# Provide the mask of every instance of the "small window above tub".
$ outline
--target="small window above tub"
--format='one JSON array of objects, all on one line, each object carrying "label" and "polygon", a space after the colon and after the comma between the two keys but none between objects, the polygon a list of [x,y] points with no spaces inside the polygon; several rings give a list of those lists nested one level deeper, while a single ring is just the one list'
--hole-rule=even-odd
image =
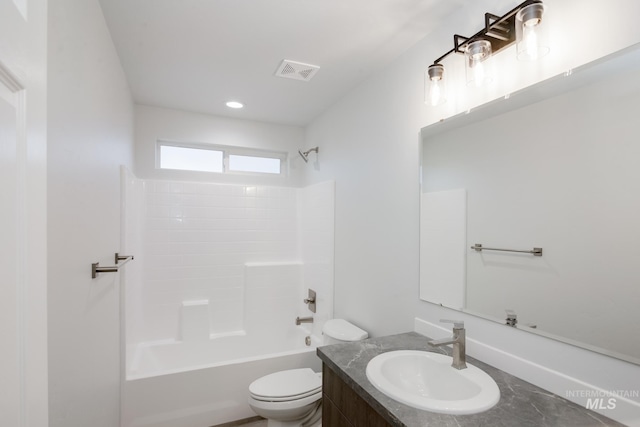
[{"label": "small window above tub", "polygon": [[248,172],[261,173],[280,174],[282,167],[282,159],[273,157],[256,156],[233,154],[229,154],[228,161],[228,170],[234,172]]},{"label": "small window above tub", "polygon": [[239,174],[260,174],[285,175],[285,166],[288,154],[284,152],[268,151],[240,147],[172,142],[159,140],[157,144],[156,159],[156,167],[160,169]]},{"label": "small window above tub", "polygon": [[162,169],[173,169],[194,171],[215,172],[223,172],[224,168],[224,152],[219,150],[207,149],[184,146],[175,146],[159,144],[159,167]]}]

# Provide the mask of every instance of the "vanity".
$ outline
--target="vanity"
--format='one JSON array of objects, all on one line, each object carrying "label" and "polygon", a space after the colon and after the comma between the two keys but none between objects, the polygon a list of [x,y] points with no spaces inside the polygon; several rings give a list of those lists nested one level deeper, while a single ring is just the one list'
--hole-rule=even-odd
[{"label": "vanity", "polygon": [[388,397],[373,386],[366,376],[367,365],[373,358],[383,353],[398,350],[415,350],[430,351],[448,354],[451,350],[442,347],[434,348],[426,344],[431,339],[415,332],[411,332],[350,343],[319,347],[316,352],[323,362],[323,427],[374,427],[397,426],[415,427],[434,426],[502,426],[506,427],[575,426],[623,426],[616,422],[484,363],[467,356],[467,362],[481,369],[494,379],[500,390],[500,401],[486,412],[468,415],[453,415],[430,412],[413,408]]}]

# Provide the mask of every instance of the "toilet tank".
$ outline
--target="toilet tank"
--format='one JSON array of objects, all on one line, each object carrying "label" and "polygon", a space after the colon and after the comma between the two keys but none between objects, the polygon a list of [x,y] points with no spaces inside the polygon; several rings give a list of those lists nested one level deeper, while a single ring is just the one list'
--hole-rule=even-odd
[{"label": "toilet tank", "polygon": [[368,337],[368,333],[351,323],[343,319],[332,319],[325,322],[323,329],[323,345],[357,341],[363,340]]}]

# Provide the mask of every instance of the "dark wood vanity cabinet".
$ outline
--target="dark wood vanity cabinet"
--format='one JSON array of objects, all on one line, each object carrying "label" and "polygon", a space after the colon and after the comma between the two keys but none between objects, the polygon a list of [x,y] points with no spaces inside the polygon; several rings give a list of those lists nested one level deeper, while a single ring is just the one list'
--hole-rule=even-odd
[{"label": "dark wood vanity cabinet", "polygon": [[323,364],[323,400],[322,427],[390,427],[391,425],[384,419],[332,370],[325,364]]}]

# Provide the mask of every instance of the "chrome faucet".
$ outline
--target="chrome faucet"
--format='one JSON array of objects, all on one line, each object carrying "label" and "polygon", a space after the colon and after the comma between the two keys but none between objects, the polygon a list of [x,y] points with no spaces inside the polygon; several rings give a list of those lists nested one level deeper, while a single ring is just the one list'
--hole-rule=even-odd
[{"label": "chrome faucet", "polygon": [[296,325],[300,325],[303,323],[313,323],[313,317],[296,317]]},{"label": "chrome faucet", "polygon": [[436,347],[451,344],[453,344],[452,358],[453,357],[452,367],[459,370],[467,368],[466,364],[465,341],[466,341],[465,336],[464,322],[459,320],[450,320],[442,319],[441,322],[446,323],[452,323],[454,324],[452,337],[436,340],[429,341],[428,344]]}]

